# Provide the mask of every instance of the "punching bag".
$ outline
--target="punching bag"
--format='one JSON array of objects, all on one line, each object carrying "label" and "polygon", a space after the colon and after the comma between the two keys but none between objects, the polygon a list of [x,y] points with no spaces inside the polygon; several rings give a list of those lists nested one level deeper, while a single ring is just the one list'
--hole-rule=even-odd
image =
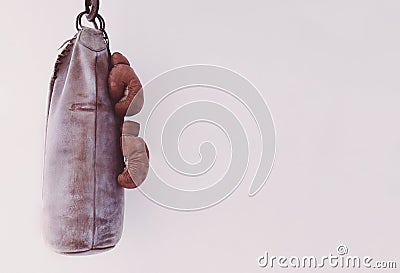
[{"label": "punching bag", "polygon": [[57,60],[50,90],[46,131],[43,193],[43,236],[48,245],[56,252],[70,254],[98,252],[114,247],[120,239],[123,225],[124,191],[117,183],[118,175],[125,169],[120,146],[120,130],[121,124],[114,112],[114,106],[108,93],[108,77],[110,69],[110,55],[103,30],[84,27],[69,42]]}]

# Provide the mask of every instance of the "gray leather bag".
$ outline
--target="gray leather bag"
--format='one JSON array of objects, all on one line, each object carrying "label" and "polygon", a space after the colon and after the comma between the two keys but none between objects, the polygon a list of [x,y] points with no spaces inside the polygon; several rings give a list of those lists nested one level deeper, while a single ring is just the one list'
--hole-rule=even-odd
[{"label": "gray leather bag", "polygon": [[117,183],[118,174],[123,171],[123,159],[120,149],[120,125],[114,113],[114,108],[108,94],[108,79],[110,64],[110,54],[101,30],[84,27],[68,44],[58,58],[50,90],[46,135],[43,192],[43,235],[45,240],[56,252],[68,254],[93,253],[114,247],[120,239],[123,225],[124,191]]}]

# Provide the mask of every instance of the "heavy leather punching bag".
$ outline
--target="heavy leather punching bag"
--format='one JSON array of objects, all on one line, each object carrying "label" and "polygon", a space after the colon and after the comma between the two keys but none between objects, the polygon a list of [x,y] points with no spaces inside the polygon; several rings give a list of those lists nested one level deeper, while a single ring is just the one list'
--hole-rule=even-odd
[{"label": "heavy leather punching bag", "polygon": [[114,247],[120,239],[123,225],[124,191],[117,183],[118,175],[125,169],[120,148],[120,121],[116,118],[113,105],[108,94],[108,77],[110,69],[110,56],[103,30],[83,27],[68,44],[58,58],[50,90],[46,134],[43,193],[43,235],[47,244],[57,252],[68,254],[91,253],[105,250]]}]

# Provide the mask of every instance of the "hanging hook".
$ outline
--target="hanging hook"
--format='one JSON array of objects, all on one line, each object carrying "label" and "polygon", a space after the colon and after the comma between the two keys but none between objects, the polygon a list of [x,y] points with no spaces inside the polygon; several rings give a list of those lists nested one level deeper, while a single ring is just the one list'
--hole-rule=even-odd
[{"label": "hanging hook", "polygon": [[94,22],[98,14],[99,8],[99,0],[85,0],[85,11],[87,20],[91,22]]}]

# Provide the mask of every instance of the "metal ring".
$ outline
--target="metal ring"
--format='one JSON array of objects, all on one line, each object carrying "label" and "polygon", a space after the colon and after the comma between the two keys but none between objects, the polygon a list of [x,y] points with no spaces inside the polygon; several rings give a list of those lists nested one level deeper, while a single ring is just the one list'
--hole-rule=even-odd
[{"label": "metal ring", "polygon": [[[108,46],[109,43],[109,39],[106,31],[105,30],[105,21],[103,17],[99,14],[97,14],[97,15],[93,21],[91,22],[94,26],[97,29],[103,32],[103,36]],[[79,31],[83,28],[82,23],[82,18],[84,14],[87,14],[86,11],[82,11],[84,12],[79,13],[76,19],[76,27],[77,31]],[[96,22],[96,19],[98,19],[100,27],[100,29]]]},{"label": "metal ring", "polygon": [[[94,26],[96,29],[101,29],[99,30],[104,31],[105,27],[105,22],[103,18],[103,17],[98,14],[97,15],[95,18],[95,19],[97,18],[98,19],[100,24],[100,28],[99,27],[95,20],[91,21],[91,22]],[[82,18],[85,13],[86,15],[86,11],[82,11],[84,12],[79,13],[76,19],[76,29],[79,31],[83,28],[82,23]]]},{"label": "metal ring", "polygon": [[76,19],[76,28],[79,32],[81,30],[82,26],[81,22],[82,16],[87,12],[85,11],[80,13],[79,13]]},{"label": "metal ring", "polygon": [[105,30],[105,21],[103,17],[99,14],[98,13],[96,17],[99,21],[100,25],[100,30],[103,31]]}]

